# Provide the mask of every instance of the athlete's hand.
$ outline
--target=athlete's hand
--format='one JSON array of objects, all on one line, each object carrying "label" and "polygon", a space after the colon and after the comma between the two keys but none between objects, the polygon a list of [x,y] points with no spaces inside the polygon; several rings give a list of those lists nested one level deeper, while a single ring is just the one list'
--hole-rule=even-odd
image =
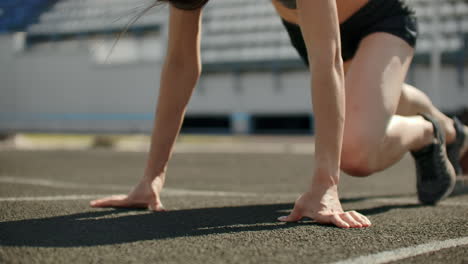
[{"label": "athlete's hand", "polygon": [[147,208],[153,211],[165,211],[159,195],[162,189],[164,180],[163,181],[163,177],[156,177],[154,180],[142,179],[132,190],[128,195],[115,195],[96,200],[90,202],[90,206],[95,207],[111,207],[134,208]]},{"label": "athlete's hand", "polygon": [[323,186],[315,185],[311,190],[301,195],[296,201],[293,210],[290,215],[279,217],[278,220],[285,222],[295,222],[300,220],[301,218],[306,217],[310,218],[321,224],[331,224],[341,228],[355,228],[368,227],[372,224],[365,216],[355,211],[344,212],[338,197],[337,186]]}]

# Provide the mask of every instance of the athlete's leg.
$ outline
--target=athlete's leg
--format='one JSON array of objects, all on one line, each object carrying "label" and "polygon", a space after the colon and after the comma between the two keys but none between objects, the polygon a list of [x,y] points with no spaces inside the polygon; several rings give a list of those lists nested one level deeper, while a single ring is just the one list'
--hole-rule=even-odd
[{"label": "athlete's leg", "polygon": [[437,119],[437,120],[445,132],[446,138],[446,143],[452,143],[455,139],[456,133],[454,127],[453,120],[445,115],[434,106],[428,96],[426,95],[420,90],[408,84],[404,83],[402,86],[402,90],[401,95],[396,114],[406,116],[411,116],[416,115],[419,113],[428,113]]},{"label": "athlete's leg", "polygon": [[414,53],[414,49],[401,39],[391,34],[378,32],[371,34],[363,39],[355,56],[346,74],[345,82],[346,96],[346,116],[341,167],[347,173],[356,176],[366,176],[386,168],[397,162],[408,150],[416,150],[431,143],[433,139],[433,131],[432,124],[418,116],[406,117],[395,114],[399,102],[402,86]]},{"label": "athlete's leg", "polygon": [[[414,116],[420,113],[428,113],[432,115],[441,125],[444,129],[446,137],[446,143],[450,143],[454,141],[455,137],[455,130],[453,124],[453,120],[445,115],[434,106],[431,101],[429,97],[420,90],[409,84],[403,83],[401,91],[401,95],[396,112],[397,115],[408,116]],[[344,71],[346,75],[352,63],[352,59],[344,62]]]}]

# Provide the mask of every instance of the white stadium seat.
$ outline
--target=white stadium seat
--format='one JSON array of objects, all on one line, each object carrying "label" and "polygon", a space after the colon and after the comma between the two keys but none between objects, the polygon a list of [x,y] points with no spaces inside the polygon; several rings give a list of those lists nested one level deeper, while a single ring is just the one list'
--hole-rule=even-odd
[{"label": "white stadium seat", "polygon": [[[209,2],[205,8],[203,21],[204,27],[202,39],[203,58],[205,62],[218,62],[254,60],[297,59],[298,55],[291,46],[288,36],[281,22],[269,0],[218,0]],[[126,0],[61,0],[53,8],[40,17],[38,24],[32,25],[27,29],[30,34],[79,34],[90,32],[120,30],[140,11],[153,2],[153,0],[130,1]],[[433,28],[431,19],[437,12],[441,18],[439,25],[444,38],[439,47],[445,52],[453,52],[463,47],[463,43],[460,37],[460,31],[464,34],[468,33],[468,3],[462,0],[445,0],[437,7],[433,6],[434,0],[406,0],[409,5],[413,7],[418,17],[420,34],[417,46],[417,53],[425,53],[430,51],[435,42],[431,40]],[[157,7],[139,20],[134,26],[165,26],[167,19],[167,8]]]}]

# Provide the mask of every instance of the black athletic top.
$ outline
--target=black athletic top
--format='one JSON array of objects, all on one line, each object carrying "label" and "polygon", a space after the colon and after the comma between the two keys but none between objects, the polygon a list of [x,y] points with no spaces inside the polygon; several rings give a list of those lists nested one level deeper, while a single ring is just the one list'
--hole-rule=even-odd
[{"label": "black athletic top", "polygon": [[[199,1],[194,4],[190,1],[186,1],[190,3],[184,3],[184,1],[180,1],[170,2],[177,8],[187,10],[192,10],[203,7],[209,0],[197,0]],[[297,9],[296,0],[277,0],[287,8],[293,9]]]},{"label": "black athletic top", "polygon": [[194,1],[175,1],[170,3],[175,7],[179,9],[188,10],[192,10],[200,8],[204,6],[209,0],[199,0],[194,3],[192,2]]},{"label": "black athletic top", "polygon": [[297,0],[278,0],[278,2],[279,2],[285,6],[286,7],[291,9],[295,9],[297,8],[296,1]]},{"label": "black athletic top", "polygon": [[[199,0],[199,1],[193,4],[192,2],[188,1],[190,3],[184,3],[184,1],[180,1],[170,2],[177,8],[187,10],[192,10],[203,7],[209,0]],[[286,7],[286,8],[295,9],[297,8],[296,1],[297,0],[276,0],[278,1]]]}]

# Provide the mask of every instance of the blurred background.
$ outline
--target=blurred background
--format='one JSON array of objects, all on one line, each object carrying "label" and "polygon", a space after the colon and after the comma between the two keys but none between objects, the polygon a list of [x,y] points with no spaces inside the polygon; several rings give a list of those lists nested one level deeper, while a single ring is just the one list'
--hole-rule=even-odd
[{"label": "blurred background", "polygon": [[[134,24],[120,40],[108,60],[106,58],[118,35],[134,17],[152,2],[143,0],[0,0],[0,133],[2,138],[9,138],[19,133],[139,133],[147,134],[151,131],[158,90],[159,78],[166,43],[168,6],[161,5],[153,9]],[[311,105],[308,71],[291,45],[287,33],[269,0],[212,0],[205,7],[203,22],[202,49],[203,74],[189,105],[182,133],[237,135],[271,134],[278,135],[313,135],[313,116]],[[406,0],[415,10],[419,19],[420,36],[414,61],[406,81],[426,92],[437,106],[446,113],[459,115],[467,123],[468,93],[468,0]]]}]

